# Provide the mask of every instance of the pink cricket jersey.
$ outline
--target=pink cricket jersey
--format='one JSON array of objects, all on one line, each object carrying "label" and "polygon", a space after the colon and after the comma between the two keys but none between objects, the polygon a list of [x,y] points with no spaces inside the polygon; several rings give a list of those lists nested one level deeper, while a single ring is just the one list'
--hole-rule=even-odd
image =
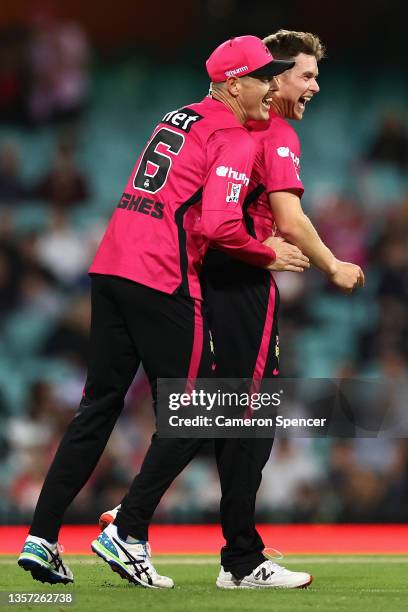
[{"label": "pink cricket jersey", "polygon": [[201,298],[199,276],[202,260],[210,241],[217,247],[253,265],[265,265],[274,259],[274,252],[248,235],[243,221],[242,206],[249,182],[255,151],[254,141],[228,108],[212,98],[207,97],[202,101],[166,114],[156,128],[138,160],[110,221],[89,272],[121,276],[167,293],[180,292],[195,298]]},{"label": "pink cricket jersey", "polygon": [[249,186],[248,192],[244,206],[245,218],[248,231],[259,240],[263,241],[274,232],[274,221],[268,198],[269,193],[279,191],[295,190],[301,198],[304,188],[300,176],[300,144],[296,132],[288,122],[271,111],[269,122],[249,122],[248,128],[257,145],[257,149]]}]

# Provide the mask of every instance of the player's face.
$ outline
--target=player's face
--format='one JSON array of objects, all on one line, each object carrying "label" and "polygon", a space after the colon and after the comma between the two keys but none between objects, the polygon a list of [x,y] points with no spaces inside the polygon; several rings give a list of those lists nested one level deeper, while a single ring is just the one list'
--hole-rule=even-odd
[{"label": "player's face", "polygon": [[279,89],[273,93],[273,106],[281,116],[290,119],[301,120],[307,104],[320,89],[317,83],[318,70],[316,58],[313,56],[301,53],[295,57],[295,64],[293,68],[286,71],[277,77],[279,85]]},{"label": "player's face", "polygon": [[239,78],[239,102],[245,113],[247,120],[268,120],[272,94],[279,87],[275,78],[267,77],[253,77],[248,76]]}]

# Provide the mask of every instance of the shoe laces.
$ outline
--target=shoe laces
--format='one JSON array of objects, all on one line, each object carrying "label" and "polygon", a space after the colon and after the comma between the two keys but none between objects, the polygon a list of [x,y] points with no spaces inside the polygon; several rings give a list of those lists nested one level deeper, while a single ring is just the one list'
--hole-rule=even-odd
[{"label": "shoe laces", "polygon": [[62,545],[57,542],[54,546],[49,547],[43,543],[43,547],[47,552],[50,557],[49,562],[54,565],[57,572],[61,569],[66,573],[66,569],[60,556],[64,549]]},{"label": "shoe laces", "polygon": [[148,565],[150,573],[154,576],[158,576],[158,573],[153,564],[151,560],[151,547],[148,541],[143,544],[143,548],[145,553],[145,558],[144,562]]},{"label": "shoe laces", "polygon": [[144,547],[147,557],[150,558],[151,556],[151,547],[149,543],[150,542],[145,542]]},{"label": "shoe laces", "polygon": [[290,571],[285,568],[285,567],[278,564],[269,559],[268,559],[262,564],[265,566],[272,572],[276,574],[277,573],[285,573]]}]

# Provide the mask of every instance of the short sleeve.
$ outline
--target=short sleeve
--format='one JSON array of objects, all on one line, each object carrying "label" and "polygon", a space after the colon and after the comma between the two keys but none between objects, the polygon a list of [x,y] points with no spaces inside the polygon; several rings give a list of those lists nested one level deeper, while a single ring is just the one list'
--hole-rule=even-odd
[{"label": "short sleeve", "polygon": [[300,196],[304,193],[304,187],[300,175],[300,147],[298,138],[296,134],[288,124],[286,129],[269,130],[268,135],[262,142],[260,154],[263,156],[265,188],[267,193],[276,191],[297,190]]}]

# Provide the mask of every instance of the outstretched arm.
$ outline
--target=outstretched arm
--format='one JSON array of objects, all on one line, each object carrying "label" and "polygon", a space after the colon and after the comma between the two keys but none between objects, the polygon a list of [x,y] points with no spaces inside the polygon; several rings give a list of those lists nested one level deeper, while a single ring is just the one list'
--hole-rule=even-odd
[{"label": "outstretched arm", "polygon": [[[295,245],[309,258],[313,265],[320,269],[333,283],[346,292],[350,292],[356,287],[364,285],[364,275],[360,267],[354,264],[338,260],[328,247],[324,244],[309,218],[303,211],[299,197],[295,191],[283,191],[279,192],[270,192],[269,201],[278,230],[282,237],[289,242]],[[273,247],[273,243],[268,246]]]}]

